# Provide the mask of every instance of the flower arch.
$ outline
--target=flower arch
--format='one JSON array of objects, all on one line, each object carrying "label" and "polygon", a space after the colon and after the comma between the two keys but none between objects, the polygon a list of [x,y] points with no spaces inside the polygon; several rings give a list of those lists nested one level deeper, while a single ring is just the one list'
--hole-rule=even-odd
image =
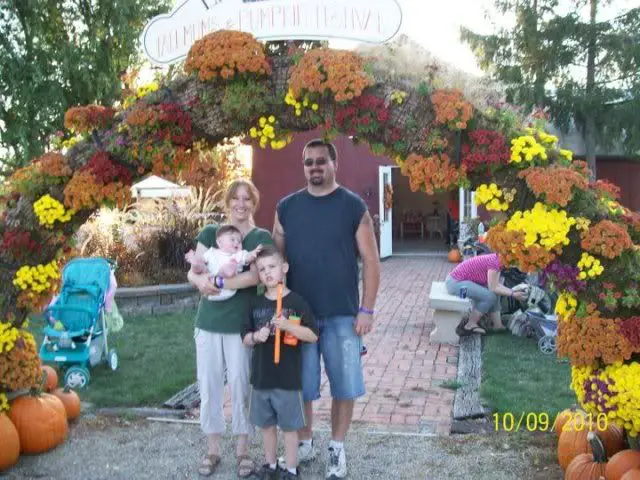
[{"label": "flower arch", "polygon": [[605,181],[592,182],[585,163],[572,160],[572,152],[558,148],[558,140],[534,123],[525,124],[505,109],[477,109],[456,89],[436,88],[428,81],[387,80],[382,62],[352,52],[327,49],[292,50],[286,55],[268,56],[262,44],[246,33],[218,30],[195,43],[185,60],[184,75],[143,91],[119,110],[94,105],[71,108],[65,115],[65,127],[83,137],[65,153],[46,153],[9,177],[0,206],[2,210],[0,262],[0,408],[8,408],[6,393],[34,386],[40,374],[35,343],[25,328],[28,313],[45,306],[58,286],[61,267],[74,253],[71,243],[73,233],[99,205],[127,203],[131,182],[146,173],[175,174],[195,163],[204,144],[215,145],[228,137],[248,134],[263,148],[281,149],[291,142],[293,132],[322,128],[329,138],[339,133],[354,135],[368,143],[373,152],[393,158],[407,175],[412,189],[430,194],[463,186],[476,189],[478,202],[504,217],[490,228],[487,241],[506,263],[527,271],[543,271],[546,281],[561,295],[556,309],[560,319],[558,346],[560,355],[569,357],[572,365],[572,386],[581,404],[590,412],[603,412],[634,436],[640,431],[640,297],[636,286],[640,278],[640,216],[617,204],[618,189]]}]

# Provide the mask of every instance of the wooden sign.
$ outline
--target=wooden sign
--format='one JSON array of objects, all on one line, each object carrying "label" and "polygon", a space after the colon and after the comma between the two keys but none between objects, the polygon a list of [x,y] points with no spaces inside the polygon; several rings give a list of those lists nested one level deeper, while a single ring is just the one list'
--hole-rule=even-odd
[{"label": "wooden sign", "polygon": [[224,29],[248,32],[260,40],[319,40],[342,39],[373,43],[382,43],[393,38],[400,28],[402,20],[402,12],[397,0],[184,0],[169,14],[159,15],[148,22],[141,36],[142,49],[149,60],[156,65],[168,65],[183,60],[194,42],[211,32]]}]

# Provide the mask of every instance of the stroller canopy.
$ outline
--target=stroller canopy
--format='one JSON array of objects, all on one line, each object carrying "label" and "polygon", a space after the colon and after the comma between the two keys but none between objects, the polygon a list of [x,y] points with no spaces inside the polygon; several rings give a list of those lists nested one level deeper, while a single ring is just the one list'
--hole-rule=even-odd
[{"label": "stroller canopy", "polygon": [[94,258],[75,258],[64,267],[62,275],[62,286],[60,294],[54,304],[48,309],[50,314],[64,325],[66,330],[75,331],[86,330],[94,325],[104,304],[105,296],[110,286],[111,268],[110,262],[103,258],[98,257]]}]

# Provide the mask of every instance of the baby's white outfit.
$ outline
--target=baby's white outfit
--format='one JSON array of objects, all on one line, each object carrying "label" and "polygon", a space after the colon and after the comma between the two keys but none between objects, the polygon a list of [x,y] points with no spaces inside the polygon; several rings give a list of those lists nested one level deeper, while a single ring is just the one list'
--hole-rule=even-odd
[{"label": "baby's white outfit", "polygon": [[[218,275],[221,267],[231,259],[235,259],[237,262],[237,273],[241,273],[246,263],[246,259],[249,253],[248,251],[242,250],[232,254],[223,251],[217,248],[211,247],[203,255],[206,262],[209,273],[213,276]],[[208,296],[208,300],[213,301],[223,301],[228,299],[235,295],[236,290],[228,289],[221,289],[218,295]]]}]

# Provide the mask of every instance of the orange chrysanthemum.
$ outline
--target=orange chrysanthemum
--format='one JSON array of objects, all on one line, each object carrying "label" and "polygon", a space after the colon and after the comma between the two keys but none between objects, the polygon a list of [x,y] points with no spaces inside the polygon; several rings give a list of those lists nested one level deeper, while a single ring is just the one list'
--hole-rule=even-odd
[{"label": "orange chrysanthemum", "polygon": [[312,49],[303,56],[296,66],[292,67],[289,85],[295,97],[300,97],[303,91],[313,93],[324,94],[325,90],[331,91],[338,102],[351,100],[361,95],[364,89],[373,84],[373,79],[364,71],[364,59],[354,52],[328,49]]},{"label": "orange chrysanthemum", "polygon": [[186,74],[196,73],[201,81],[215,80],[219,78],[226,80],[234,78],[237,74],[250,73],[258,75],[266,75],[271,73],[271,67],[264,52],[263,45],[250,34],[238,31],[218,30],[207,35],[194,43],[189,52],[184,67]]},{"label": "orange chrysanthemum", "polygon": [[486,242],[493,251],[498,253],[502,264],[506,266],[514,266],[523,271],[532,273],[543,269],[554,260],[559,252],[559,247],[548,250],[535,244],[525,248],[525,233],[517,230],[507,230],[505,222],[503,222],[489,229],[487,236]]},{"label": "orange chrysanthemum", "polygon": [[72,107],[65,113],[64,120],[65,128],[78,132],[83,133],[100,128],[106,128],[111,122],[114,116],[115,112],[114,108],[97,105],[86,105],[88,106]]},{"label": "orange chrysanthemum", "polygon": [[421,190],[430,195],[438,191],[447,191],[459,185],[466,178],[466,170],[464,166],[457,167],[451,163],[448,155],[443,153],[436,153],[427,157],[411,153],[401,166],[402,173],[408,176],[411,190],[415,192]]},{"label": "orange chrysanthemum", "polygon": [[456,89],[441,89],[433,92],[431,96],[431,100],[436,114],[435,123],[447,126],[450,130],[462,130],[467,128],[467,122],[472,118],[473,112],[473,108],[471,104],[465,100],[461,91]]},{"label": "orange chrysanthemum", "polygon": [[575,189],[584,190],[588,189],[588,179],[582,174],[571,168],[559,166],[553,166],[549,167],[535,167],[529,168],[519,173],[519,177],[525,179],[529,188],[538,198],[544,196],[544,201],[549,204],[556,204],[564,208],[570,202],[573,197]]},{"label": "orange chrysanthemum", "polygon": [[625,250],[633,248],[633,242],[625,226],[606,220],[602,220],[585,231],[581,237],[581,247],[585,250],[596,255],[599,255],[609,259],[613,259],[619,256]]}]

